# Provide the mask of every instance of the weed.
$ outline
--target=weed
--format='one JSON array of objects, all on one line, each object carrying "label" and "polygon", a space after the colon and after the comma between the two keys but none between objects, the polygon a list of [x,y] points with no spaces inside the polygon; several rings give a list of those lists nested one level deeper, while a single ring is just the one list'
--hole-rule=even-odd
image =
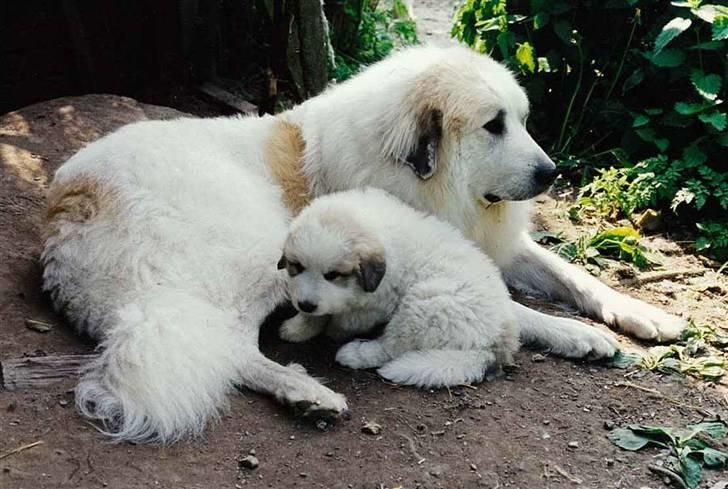
[{"label": "weed", "polygon": [[706,421],[680,429],[675,429],[658,426],[630,425],[625,428],[618,428],[611,431],[608,435],[609,440],[622,449],[636,451],[651,445],[666,449],[670,452],[664,463],[663,468],[678,477],[688,488],[693,489],[697,487],[701,480],[703,467],[717,468],[725,465],[728,460],[728,454],[712,447],[703,439],[697,437],[701,435],[716,439],[726,438],[726,425],[721,421]]},{"label": "weed", "polygon": [[630,227],[617,227],[604,230],[592,235],[583,236],[573,241],[559,243],[551,248],[568,261],[579,263],[586,266],[595,265],[601,268],[606,265],[605,258],[611,258],[627,262],[633,263],[640,268],[646,268],[658,263],[655,257],[643,246],[639,244],[641,236],[638,231]]}]

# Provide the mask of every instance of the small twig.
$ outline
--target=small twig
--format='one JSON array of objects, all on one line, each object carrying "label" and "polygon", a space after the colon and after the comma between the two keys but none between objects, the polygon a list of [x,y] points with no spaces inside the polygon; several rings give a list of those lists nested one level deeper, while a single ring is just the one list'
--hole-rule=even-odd
[{"label": "small twig", "polygon": [[704,409],[698,406],[693,405],[684,403],[674,398],[664,394],[656,389],[649,388],[635,384],[631,382],[622,382],[615,385],[618,387],[629,387],[645,392],[652,394],[669,402],[678,406],[688,408],[695,410],[704,415],[710,415]]},{"label": "small twig", "polygon": [[647,466],[650,471],[659,475],[662,475],[667,477],[674,481],[677,485],[684,489],[689,489],[685,482],[680,475],[672,471],[660,466],[650,464]]},{"label": "small twig", "polygon": [[682,270],[668,271],[649,273],[643,274],[632,279],[622,281],[621,285],[639,285],[671,279],[681,276],[689,277],[690,276],[700,276],[706,273],[706,269],[684,269]]},{"label": "small twig", "polygon": [[556,464],[553,464],[554,470],[559,474],[570,481],[571,482],[577,484],[577,485],[582,483],[583,481],[582,480],[567,473],[566,471]]},{"label": "small twig", "polygon": [[44,441],[37,441],[32,443],[18,447],[5,453],[0,456],[0,460],[1,460],[10,456],[21,452],[27,450],[36,446],[44,444]]},{"label": "small twig", "polygon": [[409,436],[405,434],[400,432],[395,433],[407,440],[410,452],[411,452],[417,462],[418,465],[422,464],[426,459],[420,455],[417,451],[415,443],[413,439]]}]

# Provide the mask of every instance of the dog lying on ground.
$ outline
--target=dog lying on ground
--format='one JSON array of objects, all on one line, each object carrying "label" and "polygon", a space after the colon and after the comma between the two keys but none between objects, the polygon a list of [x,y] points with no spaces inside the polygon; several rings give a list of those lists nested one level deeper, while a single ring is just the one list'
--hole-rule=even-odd
[{"label": "dog lying on ground", "polygon": [[[382,336],[372,340],[354,340],[341,347],[336,354],[337,363],[356,369],[379,367],[379,374],[395,383],[432,387],[441,387],[481,381],[487,374],[496,375],[502,366],[512,362],[512,356],[519,346],[519,334],[508,291],[496,266],[456,229],[433,216],[425,216],[378,188],[343,192],[317,198],[296,217],[291,226],[278,267],[289,272],[288,289],[293,305],[302,313],[284,323],[281,332],[284,339],[298,341],[309,339],[322,331],[330,314],[329,331],[339,337],[368,332],[380,323],[387,323]],[[617,344],[605,342],[604,349],[608,351]]]},{"label": "dog lying on ground", "polygon": [[[291,218],[313,197],[363,186],[381,187],[414,207],[448,221],[479,246],[500,269],[508,285],[539,291],[574,304],[583,312],[641,338],[669,340],[678,336],[686,321],[617,292],[534,243],[528,236],[529,200],[547,189],[556,177],[556,167],[525,130],[529,101],[510,72],[493,60],[462,47],[442,48],[418,47],[402,51],[295,108],[276,116],[145,122],[129,125],[81,150],[59,169],[49,189],[45,247],[42,255],[44,287],[55,304],[80,330],[99,340],[101,355],[85,372],[76,390],[76,404],[83,414],[99,421],[116,440],[169,442],[197,433],[226,406],[227,395],[238,385],[265,392],[311,416],[338,416],[347,409],[344,398],[294,367],[281,366],[263,356],[257,346],[260,323],[285,296],[284,278],[270,264],[278,260]],[[567,357],[610,355],[615,349],[603,350],[606,334],[573,320],[550,316],[513,304],[522,342],[536,344]]]}]

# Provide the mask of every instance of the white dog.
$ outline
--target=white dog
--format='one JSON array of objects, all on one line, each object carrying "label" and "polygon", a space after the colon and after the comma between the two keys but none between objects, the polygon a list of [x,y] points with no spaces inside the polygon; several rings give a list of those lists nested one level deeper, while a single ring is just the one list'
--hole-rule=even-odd
[{"label": "white dog", "polygon": [[[384,333],[377,339],[348,342],[337,351],[336,361],[353,369],[380,367],[379,374],[394,382],[425,387],[440,387],[481,381],[487,373],[493,375],[512,361],[512,356],[519,346],[519,334],[508,291],[496,266],[456,229],[433,216],[425,216],[378,188],[343,192],[317,198],[292,223],[279,265],[289,273],[288,287],[292,304],[302,313],[284,323],[281,332],[285,340],[303,341],[321,332],[328,315],[333,315],[329,329],[337,336],[349,336],[368,331],[387,321]],[[605,342],[603,349],[608,352],[617,344]]]},{"label": "white dog", "polygon": [[[76,391],[78,407],[88,416],[100,420],[117,439],[170,441],[198,432],[225,404],[226,396],[236,384],[270,393],[312,415],[338,415],[346,409],[345,399],[301,372],[301,368],[284,367],[262,356],[257,347],[259,324],[285,294],[279,275],[269,264],[283,245],[289,219],[314,196],[355,187],[372,186],[385,189],[414,207],[434,214],[456,226],[497,264],[509,284],[539,290],[576,304],[582,311],[643,338],[673,339],[686,322],[621,294],[533,243],[527,233],[530,198],[546,190],[556,176],[555,166],[526,132],[527,98],[509,71],[491,59],[462,48],[420,48],[404,50],[292,110],[274,117],[143,122],[127,126],[80,151],[59,169],[49,190],[48,227],[44,253],[44,288],[75,325],[100,341],[102,356],[87,370]],[[572,320],[551,317],[514,304],[522,342],[535,342],[560,355],[576,357],[599,353],[606,335]]]}]

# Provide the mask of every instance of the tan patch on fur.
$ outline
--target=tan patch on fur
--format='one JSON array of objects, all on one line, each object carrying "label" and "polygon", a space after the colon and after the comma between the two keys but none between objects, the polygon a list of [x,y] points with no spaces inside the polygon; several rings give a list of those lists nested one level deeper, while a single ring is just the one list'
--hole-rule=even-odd
[{"label": "tan patch on fur", "polygon": [[48,205],[46,215],[47,228],[45,234],[48,236],[56,233],[60,224],[64,222],[83,223],[95,217],[110,199],[111,191],[100,184],[96,179],[86,176],[80,176],[69,182],[61,184],[54,182],[50,187],[47,198]]},{"label": "tan patch on fur", "polygon": [[290,211],[296,216],[311,200],[311,195],[309,181],[302,171],[305,151],[305,143],[299,126],[288,121],[280,120],[275,125],[265,147],[265,159],[274,180],[280,187],[283,193],[283,201]]},{"label": "tan patch on fur", "polygon": [[449,161],[459,143],[467,118],[471,116],[467,102],[457,105],[448,85],[448,80],[441,70],[434,70],[423,75],[416,83],[410,95],[409,100],[417,115],[418,124],[427,117],[428,111],[439,110],[442,114],[442,129],[443,133],[439,145],[437,159],[437,167],[432,177],[421,182],[420,193],[426,197],[425,201],[431,203],[433,211],[444,208],[448,199],[450,172]]}]

